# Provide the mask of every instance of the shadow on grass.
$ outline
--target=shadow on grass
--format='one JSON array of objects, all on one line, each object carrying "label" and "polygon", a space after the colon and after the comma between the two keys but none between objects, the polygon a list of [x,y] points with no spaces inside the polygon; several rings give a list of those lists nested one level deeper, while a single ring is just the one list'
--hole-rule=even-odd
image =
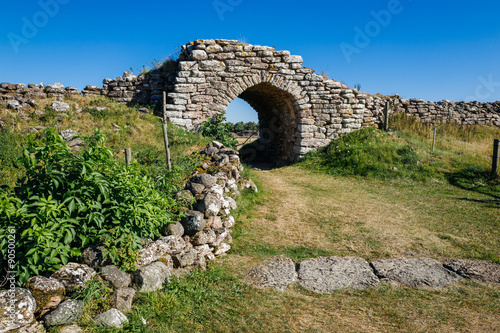
[{"label": "shadow on grass", "polygon": [[450,184],[464,190],[473,192],[490,197],[492,199],[482,199],[460,198],[461,200],[475,202],[487,205],[494,208],[500,208],[500,177],[492,177],[489,172],[476,166],[470,166],[462,169],[457,172],[446,174],[447,178]]}]

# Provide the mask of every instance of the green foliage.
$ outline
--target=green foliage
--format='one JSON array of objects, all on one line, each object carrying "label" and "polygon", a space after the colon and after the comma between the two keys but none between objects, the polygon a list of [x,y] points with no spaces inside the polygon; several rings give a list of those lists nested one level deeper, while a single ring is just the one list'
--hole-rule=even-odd
[{"label": "green foliage", "polygon": [[19,170],[19,166],[17,162],[17,156],[19,156],[22,150],[21,146],[22,138],[24,137],[10,129],[6,128],[2,128],[0,131],[0,166],[1,164],[0,173],[0,185],[5,185],[11,183],[14,181]]},{"label": "green foliage", "polygon": [[0,193],[0,216],[2,228],[0,232],[0,246],[4,259],[6,255],[6,234],[7,226],[15,227],[17,237],[16,242],[16,260],[20,283],[24,282],[29,276],[46,271],[52,271],[67,263],[70,259],[78,257],[82,248],[93,243],[103,243],[107,248],[105,255],[110,257],[112,262],[127,270],[133,269],[137,253],[143,239],[160,237],[159,231],[178,214],[178,207],[174,200],[158,189],[165,188],[167,179],[156,181],[150,177],[145,168],[136,163],[126,166],[115,162],[110,151],[104,144],[104,135],[98,131],[92,136],[85,138],[88,147],[79,154],[74,154],[62,137],[51,130],[46,130],[46,145],[30,140],[29,148],[25,149],[20,160],[26,169],[26,175],[18,181],[17,185],[13,190],[3,189]]},{"label": "green foliage", "polygon": [[248,130],[254,131],[258,131],[259,130],[259,126],[258,123],[252,122],[246,122],[246,123],[239,121],[241,122],[233,123],[228,123],[231,132],[238,132]]},{"label": "green foliage", "polygon": [[302,163],[309,168],[323,170],[331,174],[346,175],[359,175],[368,177],[389,178],[408,178],[416,180],[423,180],[437,175],[436,171],[421,161],[417,153],[413,147],[406,145],[402,142],[397,140],[392,140],[383,132],[374,128],[365,128],[345,135],[338,140],[333,141],[326,147],[315,152],[308,154]]},{"label": "green foliage", "polygon": [[92,322],[92,318],[99,314],[109,310],[112,306],[110,299],[111,294],[113,293],[113,289],[110,285],[108,281],[101,280],[100,278],[95,278],[85,283],[83,289],[77,291],[73,297],[73,299],[82,300],[84,303],[84,317],[80,320],[85,321]]},{"label": "green foliage", "polygon": [[231,126],[226,121],[225,115],[225,111],[218,114],[202,123],[200,128],[202,135],[210,137],[215,140],[219,141],[223,144],[228,147],[235,148],[237,144],[237,140],[230,135],[231,131]]}]

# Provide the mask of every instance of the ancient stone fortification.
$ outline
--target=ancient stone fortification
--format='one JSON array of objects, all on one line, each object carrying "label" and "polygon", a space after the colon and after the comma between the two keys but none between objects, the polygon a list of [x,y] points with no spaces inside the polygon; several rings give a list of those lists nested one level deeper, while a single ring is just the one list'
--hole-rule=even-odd
[{"label": "ancient stone fortification", "polygon": [[[381,123],[383,107],[388,100],[394,112],[404,112],[428,122],[450,121],[465,125],[479,124],[500,126],[500,103],[458,102],[443,101],[436,103],[413,99],[407,100],[397,96],[380,98],[363,94],[336,81],[317,74],[311,69],[302,66],[303,58],[286,51],[278,51],[271,47],[247,44],[232,40],[197,40],[183,46],[177,62],[167,62],[164,67],[140,76],[125,72],[123,76],[115,79],[104,79],[102,88],[88,85],[81,93],[85,95],[105,95],[122,102],[131,102],[148,105],[161,102],[163,90],[168,92],[166,115],[170,121],[188,129],[194,129],[207,118],[224,110],[235,98],[240,97],[251,105],[258,113],[262,141],[268,156],[288,162],[299,158],[312,149],[324,146],[340,135],[364,127]],[[61,85],[42,86],[32,85],[14,85],[3,83],[0,89],[3,99],[65,96],[80,94],[75,88],[65,88]]]}]

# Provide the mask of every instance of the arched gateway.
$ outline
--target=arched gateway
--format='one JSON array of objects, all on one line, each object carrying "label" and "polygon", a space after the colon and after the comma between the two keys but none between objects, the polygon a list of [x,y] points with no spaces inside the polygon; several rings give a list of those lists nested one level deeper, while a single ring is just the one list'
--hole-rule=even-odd
[{"label": "arched gateway", "polygon": [[286,162],[296,160],[312,149],[324,146],[339,135],[374,123],[373,113],[365,107],[366,96],[336,81],[314,73],[314,70],[302,66],[302,57],[291,55],[289,51],[278,51],[271,47],[245,44],[232,40],[197,40],[183,46],[177,65],[168,95],[166,116],[173,123],[192,129],[210,117],[224,110],[235,98],[239,97],[249,103],[258,113],[262,139],[266,142],[268,153]]}]

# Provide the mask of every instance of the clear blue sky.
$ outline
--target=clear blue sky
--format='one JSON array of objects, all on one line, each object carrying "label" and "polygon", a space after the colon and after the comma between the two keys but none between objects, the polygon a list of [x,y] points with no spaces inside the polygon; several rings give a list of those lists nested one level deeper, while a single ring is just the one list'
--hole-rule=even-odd
[{"label": "clear blue sky", "polygon": [[[303,56],[304,65],[350,86],[361,83],[361,90],[369,93],[398,94],[404,97],[438,101],[443,99],[492,101],[500,99],[500,1],[432,1],[428,0],[340,1],[207,0],[203,1],[112,1],[42,0],[38,1],[4,1],[0,14],[0,82],[52,84],[56,82],[82,89],[88,84],[102,86],[102,78],[115,78],[131,67],[137,70],[155,59],[163,59],[172,54],[179,45],[198,38],[216,38],[239,39],[252,44],[269,45]],[[231,121],[255,119],[255,113],[232,103],[228,116]]]}]

